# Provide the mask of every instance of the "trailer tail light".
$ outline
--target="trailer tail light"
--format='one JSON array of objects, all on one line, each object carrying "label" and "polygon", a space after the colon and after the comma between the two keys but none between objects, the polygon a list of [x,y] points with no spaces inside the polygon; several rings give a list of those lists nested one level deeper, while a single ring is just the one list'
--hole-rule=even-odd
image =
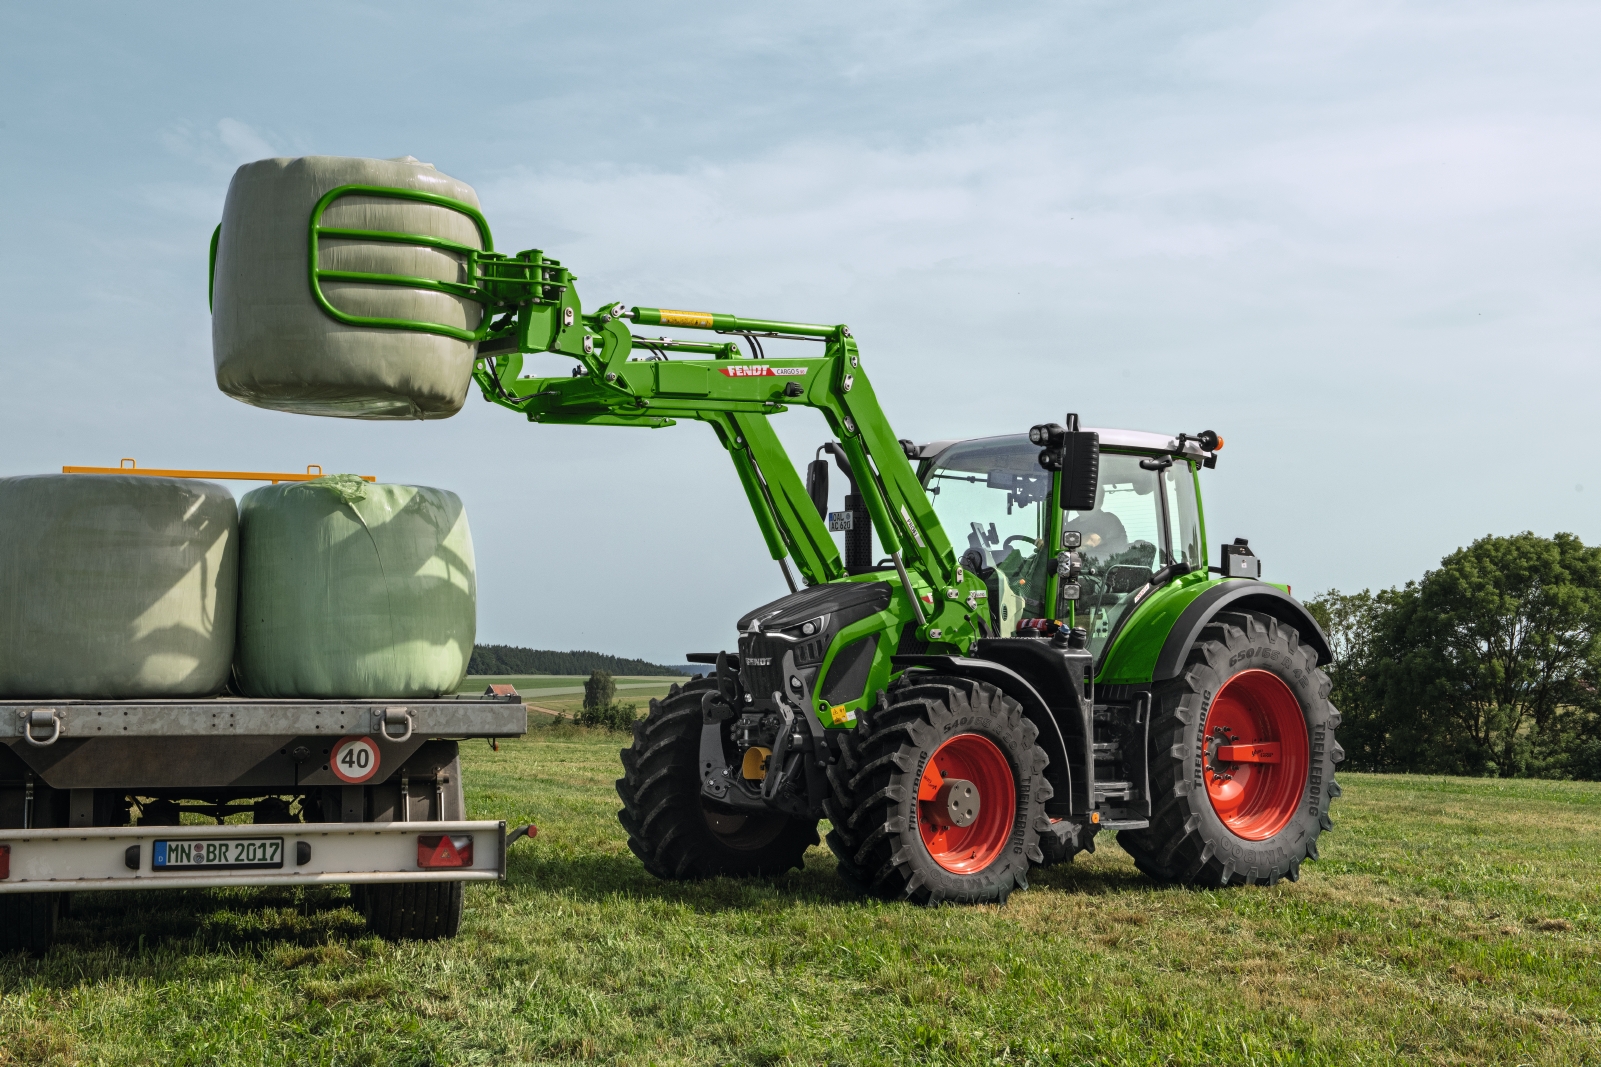
[{"label": "trailer tail light", "polygon": [[471,867],[473,863],[473,837],[469,835],[421,835],[417,842],[417,865],[422,868],[454,868]]},{"label": "trailer tail light", "polygon": [[11,849],[9,845],[0,845],[0,880],[4,880],[9,878],[9,874]]}]

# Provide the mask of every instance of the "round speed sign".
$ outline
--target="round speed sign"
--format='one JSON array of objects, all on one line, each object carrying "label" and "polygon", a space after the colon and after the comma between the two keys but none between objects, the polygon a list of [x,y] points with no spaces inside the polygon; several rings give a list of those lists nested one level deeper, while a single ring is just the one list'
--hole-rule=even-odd
[{"label": "round speed sign", "polygon": [[347,783],[356,784],[366,782],[377,772],[380,762],[379,749],[373,738],[363,736],[347,736],[336,743],[331,752],[330,767],[338,778]]}]

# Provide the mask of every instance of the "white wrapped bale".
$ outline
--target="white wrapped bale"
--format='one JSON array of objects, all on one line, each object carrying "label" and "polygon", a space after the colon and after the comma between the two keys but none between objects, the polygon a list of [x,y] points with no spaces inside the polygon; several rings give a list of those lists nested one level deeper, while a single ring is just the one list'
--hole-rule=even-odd
[{"label": "white wrapped bale", "polygon": [[453,694],[464,677],[476,635],[476,575],[471,535],[460,499],[449,491],[417,486],[368,484],[351,475],[337,475],[309,482],[262,487],[247,494],[240,503],[241,576],[236,684],[242,695],[266,698],[418,698]]},{"label": "white wrapped bale", "polygon": [[[345,324],[330,316],[314,299],[309,276],[309,222],[319,198],[339,186],[355,184],[428,192],[479,207],[473,188],[413,159],[389,160],[316,156],[262,160],[240,167],[230,184],[217,246],[212,295],[214,365],[220,390],[255,406],[298,413],[372,419],[445,418],[460,409],[468,387],[477,344],[437,333]],[[429,322],[472,332],[479,327],[482,306],[463,297],[422,288],[327,279],[320,284],[328,303],[345,314]],[[320,220],[323,226],[417,234],[482,249],[482,239],[472,217],[444,206],[372,196],[346,195],[332,201]],[[446,250],[324,235],[319,238],[318,268],[465,282],[465,257]]]},{"label": "white wrapped bale", "polygon": [[109,699],[201,697],[218,693],[227,682],[234,649],[237,594],[238,518],[234,498],[224,486],[201,481],[120,475],[42,475],[0,479],[0,699],[52,698]]}]

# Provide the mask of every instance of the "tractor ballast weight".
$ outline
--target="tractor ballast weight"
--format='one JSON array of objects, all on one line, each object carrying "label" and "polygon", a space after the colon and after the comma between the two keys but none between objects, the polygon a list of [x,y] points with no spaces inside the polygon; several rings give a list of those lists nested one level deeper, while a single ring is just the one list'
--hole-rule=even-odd
[{"label": "tractor ballast weight", "polygon": [[[792,592],[738,620],[738,649],[689,655],[711,671],[659,701],[636,727],[618,786],[630,846],[650,871],[666,878],[775,874],[800,865],[824,816],[842,877],[866,891],[920,902],[1004,900],[1033,866],[1067,860],[1109,828],[1150,876],[1190,884],[1268,883],[1296,876],[1328,823],[1339,714],[1327,703],[1329,646],[1310,615],[1286,590],[1265,583],[1245,542],[1225,547],[1220,568],[1209,568],[1197,481],[1223,444],[1216,433],[1165,435],[1083,429],[1074,414],[1016,437],[917,446],[894,435],[849,327],[610,303],[585,313],[570,270],[538,250],[498,254],[477,207],[409,189],[331,189],[307,222],[307,286],[329,276],[317,257],[321,210],[344,195],[389,196],[459,209],[481,233],[481,248],[455,247],[462,269],[455,283],[364,274],[361,283],[435,288],[483,306],[476,331],[423,321],[362,321],[361,326],[437,333],[476,344],[473,375],[485,399],[540,423],[665,428],[684,418],[708,423],[730,456],[764,540]],[[832,434],[801,479],[769,421],[796,405],[820,411]],[[576,361],[570,377],[524,377],[525,353],[558,353]],[[828,512],[828,453],[851,484],[843,512]],[[426,234],[340,232],[342,239],[442,247]],[[1006,505],[987,526],[962,511],[961,492]],[[817,343],[819,356],[767,357],[767,339]],[[946,523],[969,525],[968,550],[957,556]],[[699,331],[702,339],[642,335],[639,327]],[[1001,540],[1023,515],[1035,525]],[[886,558],[870,557],[874,534]],[[832,533],[846,535],[843,561]]]}]

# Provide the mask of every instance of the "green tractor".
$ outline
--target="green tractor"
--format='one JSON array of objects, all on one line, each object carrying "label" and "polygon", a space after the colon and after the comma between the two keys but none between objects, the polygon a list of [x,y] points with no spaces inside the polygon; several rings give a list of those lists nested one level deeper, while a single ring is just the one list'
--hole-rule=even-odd
[{"label": "green tractor", "polygon": [[[493,253],[487,223],[473,205],[432,193],[349,184],[326,193],[310,222],[309,286],[325,313],[352,327],[432,333],[473,343],[472,374],[486,399],[538,423],[664,428],[686,418],[707,423],[731,458],[761,533],[792,592],[738,620],[736,648],[690,655],[709,670],[651,706],[622,755],[621,814],[631,849],[657,877],[770,876],[801,866],[824,818],[842,877],[868,894],[923,903],[1004,901],[1034,867],[1066,862],[1109,829],[1143,872],[1158,880],[1195,885],[1274,884],[1317,856],[1340,760],[1323,633],[1287,588],[1264,582],[1246,541],[1223,545],[1212,568],[1198,483],[1224,444],[1218,436],[1085,429],[1074,415],[1010,436],[917,445],[893,433],[849,328],[609,303],[586,313],[569,269],[540,252]],[[408,200],[467,214],[481,237],[480,248],[416,233],[326,228],[319,214],[343,196]],[[326,280],[436,291],[483,305],[478,326],[357,315],[334,308],[319,286]],[[451,252],[462,265],[454,281],[327,269],[318,259],[317,234]],[[770,420],[796,406],[820,411],[831,435],[801,476],[777,438]],[[574,360],[570,376],[525,376],[524,356],[552,353]],[[768,357],[763,345],[773,339],[817,346],[812,355]],[[831,469],[846,483],[842,509],[829,511]],[[689,338],[645,335],[658,328],[692,332]]]}]

